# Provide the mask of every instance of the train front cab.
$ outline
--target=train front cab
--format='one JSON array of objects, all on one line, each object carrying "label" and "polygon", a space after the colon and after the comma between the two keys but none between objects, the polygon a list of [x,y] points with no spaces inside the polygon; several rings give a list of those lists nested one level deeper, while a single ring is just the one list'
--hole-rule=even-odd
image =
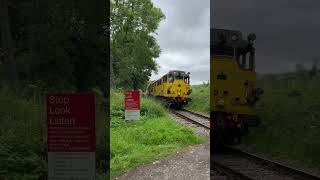
[{"label": "train front cab", "polygon": [[[255,66],[255,50],[252,43],[241,40],[239,43],[235,42],[231,44],[216,43],[211,46],[210,71],[210,77],[211,81],[210,88],[211,99],[210,97],[211,113],[211,126],[214,143],[218,146],[222,144],[238,144],[241,140],[241,136],[247,132],[248,126],[259,125],[259,120],[253,113],[253,106],[257,99],[257,91],[255,88],[256,79]],[[241,36],[240,31],[237,35]]]},{"label": "train front cab", "polygon": [[156,81],[152,83],[149,88],[152,95],[153,96],[163,100],[166,101],[167,105],[171,107],[179,108],[185,106],[191,98],[189,96],[191,92],[190,83],[190,78],[189,73],[185,73],[184,71],[170,71],[170,72],[166,74]]},{"label": "train front cab", "polygon": [[180,108],[184,106],[189,102],[190,98],[189,96],[191,92],[190,85],[190,78],[189,74],[191,73],[186,73],[182,71],[171,71],[166,75],[163,77],[167,77],[167,80],[163,87],[164,92],[163,90],[164,95],[162,96],[166,97],[169,106],[176,108]]}]

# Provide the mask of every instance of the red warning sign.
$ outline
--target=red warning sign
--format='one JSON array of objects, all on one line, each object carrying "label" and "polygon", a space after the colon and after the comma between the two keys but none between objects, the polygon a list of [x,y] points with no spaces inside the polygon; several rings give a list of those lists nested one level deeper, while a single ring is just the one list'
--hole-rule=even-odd
[{"label": "red warning sign", "polygon": [[48,141],[48,152],[95,152],[95,96],[93,93],[81,93],[77,94],[47,94],[47,113]]},{"label": "red warning sign", "polygon": [[75,94],[47,94],[47,120],[48,134],[47,138],[48,144],[48,180],[65,179],[95,179],[95,99],[95,95],[92,93],[79,93]]},{"label": "red warning sign", "polygon": [[131,90],[133,91],[125,91],[125,109],[128,110],[140,110],[140,93],[141,92],[137,91]]},{"label": "red warning sign", "polygon": [[125,95],[125,119],[128,120],[136,120],[140,119],[140,92],[138,91],[126,91],[124,95]]}]

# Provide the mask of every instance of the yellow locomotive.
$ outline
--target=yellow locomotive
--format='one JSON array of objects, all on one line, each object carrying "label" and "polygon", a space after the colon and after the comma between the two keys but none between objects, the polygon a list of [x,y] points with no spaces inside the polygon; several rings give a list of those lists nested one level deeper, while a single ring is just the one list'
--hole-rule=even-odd
[{"label": "yellow locomotive", "polygon": [[184,106],[191,100],[189,96],[191,94],[190,81],[190,72],[186,73],[185,71],[172,70],[167,73],[157,80],[152,82],[147,88],[147,95],[149,95],[160,99],[166,102],[167,106],[170,107],[176,108],[180,108]]},{"label": "yellow locomotive", "polygon": [[252,33],[248,35],[247,40],[243,39],[240,31],[227,30],[223,29],[211,29],[210,56],[210,81],[211,79],[210,89],[211,99],[210,97],[211,115],[211,130],[214,142],[215,145],[224,144],[236,144],[241,142],[241,136],[248,132],[248,126],[257,126],[260,122],[259,118],[253,113],[253,106],[263,92],[262,89],[255,87],[256,83],[255,60],[255,49],[252,42],[256,39],[256,35]]}]

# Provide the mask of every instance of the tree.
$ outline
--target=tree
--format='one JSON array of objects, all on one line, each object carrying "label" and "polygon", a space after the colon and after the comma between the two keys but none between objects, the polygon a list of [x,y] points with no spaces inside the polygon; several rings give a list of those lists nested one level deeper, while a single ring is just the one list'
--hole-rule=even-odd
[{"label": "tree", "polygon": [[[26,0],[22,1],[14,0],[9,0],[8,9],[8,14],[12,28],[7,30],[8,24],[4,15],[5,11],[2,10],[6,6],[1,6],[1,20],[1,47],[9,56],[4,56],[14,60],[6,60],[10,74],[10,78],[8,82],[20,82],[22,86],[21,90],[31,84],[43,91],[89,91],[96,86],[104,90],[107,79],[107,50],[109,43],[109,36],[105,32],[103,27],[107,24],[108,19],[103,1],[99,1],[89,2],[84,0],[74,1],[68,1],[50,0],[46,1],[34,0]],[[10,44],[10,36],[7,35],[9,31],[12,36]],[[8,0],[1,0],[2,3]],[[17,80],[13,80],[16,76]]]},{"label": "tree", "polygon": [[298,78],[305,78],[306,76],[307,70],[304,64],[296,64],[296,71]]},{"label": "tree", "polygon": [[8,75],[10,84],[13,90],[17,93],[18,93],[20,84],[19,83],[19,79],[17,70],[16,61],[14,55],[14,51],[13,40],[11,31],[10,26],[9,14],[8,7],[8,0],[1,0],[0,3],[0,19],[1,25],[0,23],[1,29],[1,41],[2,47],[4,50],[4,61],[6,64],[8,68]]},{"label": "tree", "polygon": [[123,87],[136,89],[145,87],[147,82],[151,75],[151,71],[157,71],[157,65],[154,58],[158,58],[161,51],[154,36],[153,36],[158,27],[161,20],[165,18],[165,17],[159,8],[154,7],[152,2],[149,0],[115,0],[111,2],[111,24],[110,28],[111,32],[111,52],[112,72],[111,77],[113,77],[116,84]]},{"label": "tree", "polygon": [[313,62],[313,64],[309,74],[310,74],[311,78],[317,75],[318,71],[318,59],[314,59]]}]

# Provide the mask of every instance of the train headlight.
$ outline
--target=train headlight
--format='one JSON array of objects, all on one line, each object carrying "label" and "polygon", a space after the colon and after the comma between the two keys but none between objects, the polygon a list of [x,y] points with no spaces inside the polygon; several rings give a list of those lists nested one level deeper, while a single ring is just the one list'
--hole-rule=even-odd
[{"label": "train headlight", "polygon": [[237,41],[238,40],[238,36],[235,34],[234,33],[231,37],[232,41]]},{"label": "train headlight", "polygon": [[224,106],[224,101],[225,100],[221,99],[217,101],[216,105],[222,107],[220,106]]}]

